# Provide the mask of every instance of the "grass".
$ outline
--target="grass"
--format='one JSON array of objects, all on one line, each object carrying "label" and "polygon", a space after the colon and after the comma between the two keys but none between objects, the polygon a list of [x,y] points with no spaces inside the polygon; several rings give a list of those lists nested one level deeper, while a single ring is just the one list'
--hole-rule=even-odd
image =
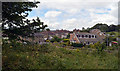
[{"label": "grass", "polygon": [[107,52],[104,51],[98,54],[98,53],[95,49],[89,48],[80,48],[74,49],[64,48],[60,48],[56,47],[56,45],[51,44],[41,45],[35,44],[33,45],[29,44],[25,45],[20,43],[15,42],[13,43],[4,43],[2,47],[3,47],[3,52],[2,50],[3,58],[2,56],[3,64],[3,70],[6,69],[117,69],[118,67],[118,51],[116,50],[110,50],[112,51],[111,53]]},{"label": "grass", "polygon": [[116,35],[114,36],[115,38],[119,36],[120,34],[119,32],[107,32],[107,34]]}]

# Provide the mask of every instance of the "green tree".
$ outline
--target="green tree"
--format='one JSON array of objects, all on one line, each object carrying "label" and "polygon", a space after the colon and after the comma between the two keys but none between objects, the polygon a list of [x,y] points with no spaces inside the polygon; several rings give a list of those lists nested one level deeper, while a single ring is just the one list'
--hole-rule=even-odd
[{"label": "green tree", "polygon": [[84,26],[83,28],[82,26],[82,30],[85,30]]},{"label": "green tree", "polygon": [[103,32],[107,32],[109,30],[109,26],[106,24],[98,23],[91,28],[92,29],[99,29]]},{"label": "green tree", "polygon": [[60,42],[62,39],[56,36],[55,36],[49,41],[54,42]]},{"label": "green tree", "polygon": [[67,36],[67,39],[71,38],[70,37],[70,32]]},{"label": "green tree", "polygon": [[[33,36],[33,33],[41,30],[42,29],[42,30],[46,28],[44,27],[47,27],[47,25],[44,25],[43,22],[41,22],[39,18],[31,20],[26,19],[27,15],[28,17],[28,12],[31,12],[32,10],[32,8],[36,8],[38,7],[37,4],[41,2],[33,2],[35,3],[31,2],[3,2],[2,5],[2,26],[3,34],[7,35],[11,41],[11,39],[18,39],[18,36],[23,36],[21,37],[28,36]],[[42,24],[42,27],[41,26]]]},{"label": "green tree", "polygon": [[118,31],[117,26],[112,24],[112,25],[109,26],[109,31],[108,29],[109,32],[114,31]]}]

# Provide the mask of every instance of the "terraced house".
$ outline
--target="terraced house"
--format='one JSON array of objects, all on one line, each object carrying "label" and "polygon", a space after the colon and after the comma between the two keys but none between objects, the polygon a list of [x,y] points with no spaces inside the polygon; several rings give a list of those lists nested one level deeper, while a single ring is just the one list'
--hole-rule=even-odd
[{"label": "terraced house", "polygon": [[99,41],[100,42],[102,43],[104,40],[103,39],[105,38],[105,34],[98,29],[94,29],[92,30],[88,33],[89,32],[81,32],[78,30],[74,30],[73,33],[70,34],[70,42],[73,43],[78,43],[87,44],[85,45],[93,44]]}]

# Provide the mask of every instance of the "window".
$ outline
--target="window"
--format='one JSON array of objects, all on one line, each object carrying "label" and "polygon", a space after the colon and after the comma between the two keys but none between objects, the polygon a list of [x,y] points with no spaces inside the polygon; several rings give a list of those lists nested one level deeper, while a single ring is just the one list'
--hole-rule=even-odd
[{"label": "window", "polygon": [[84,38],[84,35],[82,35],[82,38]]},{"label": "window", "polygon": [[79,37],[79,35],[76,36]]},{"label": "window", "polygon": [[89,35],[85,35],[86,39],[88,36]]},{"label": "window", "polygon": [[94,38],[94,35],[92,35],[92,38]]},{"label": "window", "polygon": [[89,35],[89,38],[91,38],[91,35]]}]

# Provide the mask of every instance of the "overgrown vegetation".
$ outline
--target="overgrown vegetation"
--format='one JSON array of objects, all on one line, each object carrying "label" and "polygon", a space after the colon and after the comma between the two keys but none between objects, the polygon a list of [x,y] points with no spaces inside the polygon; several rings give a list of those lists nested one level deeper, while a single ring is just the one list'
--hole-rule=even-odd
[{"label": "overgrown vegetation", "polygon": [[[106,49],[110,51],[102,51],[99,55],[96,49],[97,48],[86,48],[88,47],[74,49],[59,47],[58,47],[54,44],[51,43],[47,44],[40,45],[38,44],[34,44],[34,46],[31,44],[23,44],[15,41],[11,43],[8,43],[4,42],[2,48],[3,46],[3,52],[2,50],[3,58],[2,56],[3,64],[3,70],[6,69],[117,69],[118,67],[118,53],[117,49]],[[58,44],[57,41],[56,44]]]}]

